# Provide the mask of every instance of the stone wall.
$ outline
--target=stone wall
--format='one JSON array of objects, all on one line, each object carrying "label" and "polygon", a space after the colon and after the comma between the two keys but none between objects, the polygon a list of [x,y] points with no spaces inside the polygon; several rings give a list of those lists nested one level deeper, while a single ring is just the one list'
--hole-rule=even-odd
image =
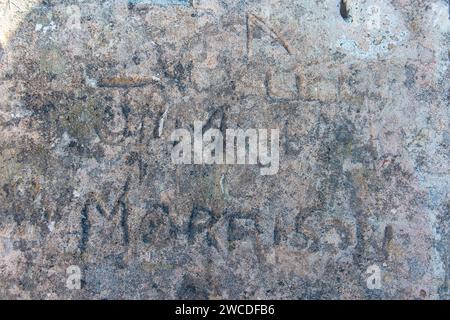
[{"label": "stone wall", "polygon": [[[0,13],[0,297],[8,299],[102,298],[164,299],[263,298],[286,299],[449,299],[450,196],[449,17],[448,1],[389,0],[163,0],[47,1],[1,0]],[[206,129],[216,128],[225,135],[227,128],[279,129],[280,160],[277,175],[260,175],[260,165],[200,164],[175,165],[171,160],[171,133],[176,129],[193,130],[194,121],[203,121]]]}]

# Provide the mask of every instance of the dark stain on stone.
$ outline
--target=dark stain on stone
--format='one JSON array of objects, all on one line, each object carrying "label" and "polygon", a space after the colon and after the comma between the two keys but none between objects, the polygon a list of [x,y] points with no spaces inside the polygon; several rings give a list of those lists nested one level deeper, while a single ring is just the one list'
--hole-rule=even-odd
[{"label": "dark stain on stone", "polygon": [[384,259],[387,260],[389,259],[389,246],[393,238],[393,227],[390,225],[389,225],[385,227],[384,233],[383,244],[382,248],[384,256]]},{"label": "dark stain on stone", "polygon": [[193,67],[193,63],[189,62],[188,64],[184,65],[180,62],[179,62],[173,67],[173,71],[170,76],[175,82],[180,91],[185,91],[186,89],[186,81],[190,79],[191,75],[191,71]]},{"label": "dark stain on stone", "polygon": [[180,92],[185,92],[187,83],[191,81],[191,73],[194,66],[192,61],[183,64],[181,61],[175,62],[168,62],[165,56],[163,48],[158,43],[155,47],[157,55],[157,59],[159,67],[161,68],[161,72],[169,82],[176,85]]},{"label": "dark stain on stone", "polygon": [[141,62],[141,58],[140,58],[138,53],[136,52],[135,52],[132,58],[132,62],[133,61],[135,65],[139,65]]},{"label": "dark stain on stone", "polygon": [[159,129],[162,116],[163,118],[164,112],[160,111],[157,116],[154,122],[154,127],[152,135],[154,139],[160,138],[159,133]]},{"label": "dark stain on stone", "polygon": [[278,216],[274,227],[273,239],[274,245],[279,245],[283,242],[281,241],[285,241],[287,237],[284,231],[281,227],[280,224]]},{"label": "dark stain on stone", "polygon": [[131,78],[123,77],[118,77],[114,78],[108,78],[102,79],[96,84],[100,88],[116,88],[123,89],[140,88],[145,87],[149,85],[157,83],[158,82],[154,80],[149,78],[139,78],[129,77]]},{"label": "dark stain on stone", "polygon": [[128,1],[127,6],[128,10],[133,10],[135,7],[135,2],[133,1]]},{"label": "dark stain on stone", "polygon": [[194,205],[188,226],[187,232],[188,236],[188,240],[192,243],[194,240],[196,235],[211,227],[214,223],[214,217],[213,213],[210,209]]},{"label": "dark stain on stone", "polygon": [[405,85],[408,89],[412,89],[414,86],[416,81],[417,67],[413,65],[409,64],[408,64],[406,65],[405,66],[405,75],[406,79],[404,83]]},{"label": "dark stain on stone", "polygon": [[357,266],[361,266],[364,262],[366,243],[364,234],[365,220],[362,212],[360,210],[356,215],[356,244],[355,249],[353,255],[353,259],[355,263]]},{"label": "dark stain on stone", "polygon": [[100,214],[102,217],[106,217],[107,216],[105,211],[101,205],[100,204],[96,204],[96,209]]},{"label": "dark stain on stone", "polygon": [[90,227],[91,227],[89,219],[89,206],[90,202],[88,199],[85,204],[81,212],[81,223],[80,221],[81,227],[81,238],[79,244],[79,248],[82,254],[86,251],[87,245],[89,238]]},{"label": "dark stain on stone", "polygon": [[228,230],[228,241],[238,241],[243,240],[249,237],[253,237],[254,235],[255,228],[255,224],[253,220],[252,219],[240,218],[232,218],[229,223]]},{"label": "dark stain on stone", "polygon": [[128,245],[129,241],[128,221],[129,212],[127,203],[125,201],[121,201],[121,207],[122,211],[121,220],[121,225],[123,233],[123,241],[124,245]]},{"label": "dark stain on stone", "polygon": [[340,3],[340,14],[341,16],[346,22],[350,23],[352,22],[352,18],[350,14],[350,9],[349,11],[347,0],[341,0]]},{"label": "dark stain on stone", "polygon": [[139,164],[138,162],[139,172],[139,183],[142,183],[145,176],[146,178],[148,171],[148,164],[141,158],[139,158]]},{"label": "dark stain on stone", "polygon": [[141,239],[143,243],[148,244],[154,245],[165,246],[171,239],[176,238],[178,234],[178,230],[176,226],[171,219],[169,215],[169,207],[161,203],[157,203],[152,205],[142,220],[140,224]]},{"label": "dark stain on stone", "polygon": [[208,299],[208,293],[203,282],[203,281],[195,279],[193,277],[185,275],[183,280],[178,290],[177,295],[179,299],[188,300],[204,300]]},{"label": "dark stain on stone", "polygon": [[[203,134],[208,130],[212,128],[218,129],[223,133],[221,134],[225,135],[225,122],[226,119],[225,110],[228,106],[222,106],[217,108],[213,111],[205,124],[202,129]],[[225,136],[224,137],[224,142],[225,140]]]},{"label": "dark stain on stone", "polygon": [[126,164],[129,165],[133,165],[139,160],[140,156],[138,152],[132,151],[134,152],[130,152],[126,159]]},{"label": "dark stain on stone", "polygon": [[126,137],[131,135],[131,133],[129,131],[129,115],[131,111],[130,107],[126,104],[124,104],[121,106],[121,110],[123,115],[125,119],[125,127],[123,132],[123,136]]}]

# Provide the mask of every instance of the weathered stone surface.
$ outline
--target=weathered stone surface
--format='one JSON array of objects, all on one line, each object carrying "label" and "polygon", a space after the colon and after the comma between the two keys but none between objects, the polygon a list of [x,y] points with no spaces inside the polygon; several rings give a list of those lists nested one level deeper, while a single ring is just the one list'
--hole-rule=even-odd
[{"label": "weathered stone surface", "polygon": [[[293,0],[208,0],[2,1],[0,29],[0,298],[161,298],[269,298],[296,299],[449,298],[450,202],[449,15],[447,1]],[[280,169],[277,175],[263,176],[255,165],[173,165],[171,159],[170,135],[175,128],[191,129],[197,119],[214,128],[280,128]],[[81,290],[66,287],[68,266],[79,266],[82,278]],[[370,265],[380,269],[380,289],[366,285]]]}]

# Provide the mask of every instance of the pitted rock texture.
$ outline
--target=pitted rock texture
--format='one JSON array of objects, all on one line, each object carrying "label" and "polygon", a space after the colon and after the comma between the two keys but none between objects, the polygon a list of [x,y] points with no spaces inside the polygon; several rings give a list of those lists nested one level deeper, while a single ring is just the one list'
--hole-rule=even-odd
[{"label": "pitted rock texture", "polygon": [[[449,299],[450,251],[450,159],[449,58],[450,30],[448,1],[389,0],[272,0],[112,1],[15,0],[1,2],[0,93],[0,297],[7,299],[244,299],[248,298],[305,299]],[[214,128],[280,128],[280,169],[277,175],[263,176],[255,165],[172,165],[170,134],[177,128],[191,129],[197,119]],[[79,266],[82,278],[80,290],[67,288],[68,266]],[[368,287],[368,267],[378,266],[381,278],[379,288]]]}]

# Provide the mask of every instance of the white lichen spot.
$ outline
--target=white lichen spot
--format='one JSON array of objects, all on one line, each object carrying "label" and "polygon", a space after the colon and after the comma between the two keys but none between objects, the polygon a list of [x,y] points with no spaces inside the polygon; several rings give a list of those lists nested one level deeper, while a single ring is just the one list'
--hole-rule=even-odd
[{"label": "white lichen spot", "polygon": [[222,195],[223,194],[225,194],[224,184],[224,180],[225,176],[223,175],[222,174],[220,181],[220,186]]},{"label": "white lichen spot", "polygon": [[167,106],[167,107],[161,118],[159,122],[158,135],[160,138],[161,136],[163,131],[164,125],[165,120],[166,120],[169,109],[169,106]]},{"label": "white lichen spot", "polygon": [[86,85],[89,87],[93,88],[97,88],[97,80],[95,79],[91,79],[93,78],[86,77],[85,80]]}]

